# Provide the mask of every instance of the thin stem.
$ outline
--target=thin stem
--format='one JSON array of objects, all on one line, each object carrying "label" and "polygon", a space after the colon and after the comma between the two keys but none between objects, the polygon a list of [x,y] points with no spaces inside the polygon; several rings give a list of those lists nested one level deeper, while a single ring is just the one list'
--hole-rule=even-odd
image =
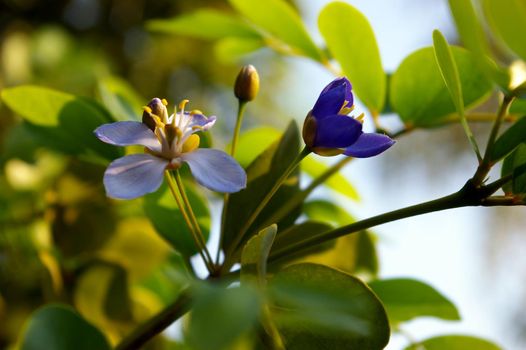
[{"label": "thin stem", "polygon": [[[231,144],[230,154],[233,158],[235,156],[236,148],[242,123],[247,102],[239,100],[238,109],[234,131]],[[224,196],[222,212],[221,217],[221,223],[220,232],[219,245],[216,254],[216,264],[219,264],[221,248],[222,248],[225,233],[226,218],[229,198],[229,194],[225,192]]]},{"label": "thin stem", "polygon": [[199,239],[196,236],[195,230],[193,225],[189,218],[184,205],[181,198],[180,193],[178,193],[177,186],[172,177],[172,175],[169,170],[165,170],[165,176],[167,180],[168,185],[173,196],[190,231],[198,252],[209,270],[211,272],[210,262],[206,258],[203,252],[203,248],[200,243]]},{"label": "thin stem", "polygon": [[234,133],[232,138],[230,154],[233,158],[235,155],[236,149],[240,131],[244,114],[247,105],[246,101],[241,101],[240,99],[238,106],[238,111],[236,119],[236,125],[235,123]]},{"label": "thin stem", "polygon": [[472,179],[475,185],[481,185],[489,172],[492,166],[491,158],[494,145],[499,132],[500,126],[504,118],[508,113],[509,108],[514,99],[514,96],[505,96],[494,122],[488,141],[485,152],[484,156]]},{"label": "thin stem", "polygon": [[[306,239],[284,247],[281,250],[271,251],[269,261],[275,261],[288,255],[293,252],[297,252],[303,249],[315,246],[330,240],[389,222],[423,214],[449,209],[467,206],[481,205],[483,199],[486,192],[484,187],[476,189],[470,180],[459,192],[434,200],[411,206],[386,213],[353,223]],[[279,242],[279,235],[276,242]],[[488,197],[492,193],[487,193]]]},{"label": "thin stem", "polygon": [[235,255],[234,253],[237,249],[238,245],[242,242],[245,235],[258,216],[268,203],[273,196],[284,182],[296,168],[299,164],[307,155],[311,153],[310,149],[308,147],[304,147],[304,149],[300,152],[296,158],[282,174],[274,184],[274,185],[264,198],[260,201],[258,205],[241,229],[230,247],[226,259],[223,270],[230,268],[231,264],[233,263],[232,259]]},{"label": "thin stem", "polygon": [[200,227],[194,212],[193,211],[192,206],[187,196],[182,179],[178,171],[175,171],[175,178],[177,186],[182,197],[184,203],[188,211],[189,215],[188,215],[194,227],[194,232],[196,233],[196,237],[199,241],[202,247],[202,249],[208,261],[209,269],[211,268],[213,272],[213,261],[209,252],[206,246],[206,243]]},{"label": "thin stem", "polygon": [[115,350],[132,350],[139,349],[151,339],[163,331],[175,321],[189,311],[192,301],[189,289],[186,289],[181,292],[176,301],[164,308],[161,312],[150,319],[140,326],[127,336],[116,346]]}]

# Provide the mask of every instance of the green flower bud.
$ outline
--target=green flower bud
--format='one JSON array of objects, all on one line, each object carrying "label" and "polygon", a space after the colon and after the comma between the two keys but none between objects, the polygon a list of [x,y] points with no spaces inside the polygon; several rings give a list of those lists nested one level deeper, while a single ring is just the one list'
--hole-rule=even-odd
[{"label": "green flower bud", "polygon": [[250,65],[245,65],[240,71],[236,79],[234,89],[235,96],[241,101],[244,102],[252,101],[258,93],[259,89],[259,76],[254,66]]}]

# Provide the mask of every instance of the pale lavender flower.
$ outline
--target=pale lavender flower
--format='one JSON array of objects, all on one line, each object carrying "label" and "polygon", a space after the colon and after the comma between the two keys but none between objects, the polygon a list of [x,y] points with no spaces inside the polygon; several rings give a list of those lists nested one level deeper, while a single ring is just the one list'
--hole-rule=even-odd
[{"label": "pale lavender flower", "polygon": [[99,139],[106,143],[119,146],[140,145],[145,146],[145,153],[129,155],[115,160],[106,169],[103,180],[107,195],[112,198],[125,199],[132,199],[156,191],[162,183],[165,169],[178,169],[184,163],[188,164],[193,175],[198,183],[214,191],[229,193],[236,192],[246,187],[246,173],[234,159],[224,152],[216,149],[198,148],[200,138],[195,132],[208,130],[216,121],[215,116],[207,117],[199,111],[185,112],[184,107],[188,101],[184,100],[180,105],[180,110],[169,116],[165,105],[167,101],[154,98],[145,109],[142,122],[127,121],[105,124],[97,128],[94,132]]}]

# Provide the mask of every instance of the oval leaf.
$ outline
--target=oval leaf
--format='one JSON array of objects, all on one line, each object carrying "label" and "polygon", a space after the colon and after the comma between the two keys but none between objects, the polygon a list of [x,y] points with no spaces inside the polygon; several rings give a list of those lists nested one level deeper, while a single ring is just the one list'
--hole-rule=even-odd
[{"label": "oval leaf", "polygon": [[[455,108],[442,77],[435,58],[433,47],[427,47],[416,51],[407,57],[400,65],[392,77],[390,84],[390,90],[391,106],[400,116],[406,124],[423,127],[440,124],[441,119],[454,112]],[[473,55],[464,49],[453,46],[451,50],[458,68],[465,106],[473,106],[481,102],[491,91],[492,87],[491,83],[481,72],[473,62]]]},{"label": "oval leaf", "polygon": [[229,0],[230,4],[238,11],[256,25],[260,27],[274,37],[287,44],[295,51],[318,61],[322,61],[322,56],[320,51],[316,46],[309,35],[299,15],[286,1],[280,0],[267,0],[263,1],[257,0]]},{"label": "oval leaf", "polygon": [[269,283],[272,303],[271,310],[275,318],[279,330],[282,335],[287,349],[366,349],[370,350],[383,349],[389,339],[389,326],[385,312],[381,303],[366,285],[357,278],[322,265],[310,264],[296,264],[288,267],[278,272]]},{"label": "oval leaf", "polygon": [[96,328],[85,320],[76,312],[70,307],[63,305],[56,304],[45,306],[34,313],[26,326],[22,339],[20,349],[23,350],[45,350],[49,349],[60,350],[68,350],[73,349],[84,350],[101,349],[99,350],[112,349],[102,333]]},{"label": "oval leaf", "polygon": [[341,2],[332,2],[325,7],[319,15],[318,24],[320,31],[323,36],[332,55],[340,64],[344,73],[350,80],[356,93],[360,99],[368,108],[377,113],[381,112],[385,102],[386,90],[386,76],[382,67],[380,54],[372,28],[365,16],[351,5]]},{"label": "oval leaf", "polygon": [[255,236],[248,241],[243,250],[241,258],[241,281],[250,281],[256,279],[262,284],[264,283],[266,276],[266,268],[268,256],[277,232],[277,225],[274,224],[261,231]]},{"label": "oval leaf", "polygon": [[391,324],[408,321],[417,317],[430,316],[450,320],[459,320],[460,316],[455,306],[445,297],[432,287],[422,282],[412,279],[399,278],[395,279],[391,279],[372,281],[369,285],[383,303],[387,311]]},{"label": "oval leaf", "polygon": [[227,37],[252,38],[260,38],[259,33],[241,19],[236,16],[221,11],[209,9],[202,9],[194,12],[182,15],[171,19],[155,20],[147,22],[147,28],[153,31],[167,33],[184,35],[206,39],[221,39]]},{"label": "oval leaf", "polygon": [[503,177],[509,174],[513,174],[512,182],[509,182],[503,186],[503,189],[506,194],[522,194],[526,193],[526,144],[520,144],[511,154],[506,157],[503,163],[501,172]]},{"label": "oval leaf", "polygon": [[30,130],[47,146],[62,152],[87,157],[96,156],[111,160],[123,155],[123,149],[108,145],[100,141],[93,135],[93,131],[102,124],[112,121],[108,114],[96,103],[87,99],[46,88],[28,85],[9,88],[2,90],[1,96],[6,105],[31,124]]},{"label": "oval leaf", "polygon": [[495,344],[489,341],[475,337],[460,335],[444,335],[427,339],[405,348],[405,350],[419,350],[423,348],[427,350],[501,350],[501,348]]},{"label": "oval leaf", "polygon": [[526,118],[521,118],[516,122],[501,135],[497,140],[494,145],[491,156],[491,161],[496,162],[510,153],[520,144],[526,142]]}]

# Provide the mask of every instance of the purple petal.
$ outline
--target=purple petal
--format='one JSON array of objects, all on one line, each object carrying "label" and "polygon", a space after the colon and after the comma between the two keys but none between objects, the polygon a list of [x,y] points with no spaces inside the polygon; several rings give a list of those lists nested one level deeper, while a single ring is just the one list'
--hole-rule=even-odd
[{"label": "purple petal", "polygon": [[345,100],[348,101],[345,107],[350,107],[354,104],[353,103],[352,84],[350,82],[346,77],[342,77],[334,80],[330,83],[322,90],[322,94],[336,87],[341,86],[345,86]]},{"label": "purple petal", "polygon": [[396,142],[387,136],[382,134],[372,133],[363,133],[358,139],[355,143],[345,149],[344,155],[355,157],[358,158],[363,158],[375,156],[383,152],[392,146]]},{"label": "purple petal", "polygon": [[346,86],[341,84],[333,87],[329,89],[326,89],[331,85],[329,84],[322,92],[318,98],[312,110],[312,115],[318,120],[322,119],[328,116],[338,114],[342,107],[345,101],[346,93]]},{"label": "purple petal", "polygon": [[156,191],[162,183],[165,169],[169,161],[147,154],[133,154],[117,159],[110,164],[105,172],[103,181],[106,191],[108,197],[119,199],[132,199]]},{"label": "purple petal", "polygon": [[246,187],[246,174],[242,167],[230,156],[223,151],[212,149],[198,149],[192,152],[183,154],[181,157],[183,161],[187,162],[194,177],[201,185],[217,192],[230,193],[236,192]]},{"label": "purple petal", "polygon": [[142,145],[154,151],[160,151],[161,146],[155,134],[143,123],[130,121],[124,121],[101,125],[94,131],[95,135],[102,141],[106,143],[119,146]]},{"label": "purple petal", "polygon": [[333,115],[317,121],[316,130],[316,135],[313,147],[338,148],[345,148],[355,143],[362,133],[362,124],[353,118],[347,116],[337,115]]},{"label": "purple petal", "polygon": [[206,117],[205,115],[199,114],[194,114],[191,122],[189,127],[198,126],[202,127],[202,130],[205,131],[212,127],[215,124],[216,118],[215,116]]}]

